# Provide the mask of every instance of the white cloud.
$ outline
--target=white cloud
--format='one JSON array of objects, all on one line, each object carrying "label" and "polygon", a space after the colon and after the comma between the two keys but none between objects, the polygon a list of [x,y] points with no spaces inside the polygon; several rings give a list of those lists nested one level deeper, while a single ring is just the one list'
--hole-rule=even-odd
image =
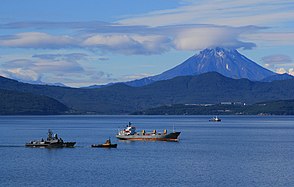
[{"label": "white cloud", "polygon": [[27,81],[27,82],[39,80],[40,79],[40,75],[34,71],[33,70],[18,68],[11,68],[13,69],[8,69],[2,70],[0,68],[0,75],[5,77],[17,80]]},{"label": "white cloud", "polygon": [[170,48],[170,42],[168,38],[164,36],[156,35],[141,35],[125,34],[121,34],[105,35],[97,34],[95,35],[90,37],[84,40],[82,44],[80,45],[87,47],[96,47],[107,51],[116,52],[129,55],[132,54],[159,54],[168,51]]},{"label": "white cloud", "polygon": [[272,55],[266,56],[261,59],[263,63],[265,66],[266,67],[275,71],[276,73],[281,74],[287,73],[291,75],[294,75],[294,66],[293,61],[290,56],[285,55],[281,54],[274,54],[276,55]]},{"label": "white cloud", "polygon": [[266,46],[278,46],[293,45],[294,41],[294,33],[292,32],[264,32],[260,33],[250,33],[241,37],[244,39],[254,41],[262,44]]},{"label": "white cloud", "polygon": [[114,53],[118,53],[130,55],[135,54],[143,54],[147,55],[152,54],[160,54],[167,51],[172,47],[170,43],[170,39],[166,36],[158,35],[143,35],[128,33],[118,33],[105,35],[103,34],[95,34],[91,36],[83,35],[74,37],[62,35],[58,36],[54,36],[46,33],[33,33],[19,33],[15,35],[7,36],[0,36],[0,47],[30,48],[51,49],[74,48],[84,48],[97,49]]},{"label": "white cloud", "polygon": [[130,43],[131,44],[136,42],[130,37],[126,35],[105,35],[107,36],[100,35],[96,35],[91,37],[90,37],[86,39],[83,43],[84,46],[105,46],[114,47],[121,46],[126,43]]},{"label": "white cloud", "polygon": [[277,68],[276,71],[276,73],[281,74],[287,73],[286,69],[284,68]]},{"label": "white cloud", "polygon": [[[187,50],[202,49],[211,46],[239,47],[250,48],[256,45],[263,46],[292,45],[294,42],[294,36],[293,32],[289,32],[281,31],[281,27],[293,28],[292,22],[294,18],[293,6],[293,2],[286,0],[250,0],[246,1],[242,0],[229,1],[225,0],[213,0],[209,1],[202,0],[198,1],[186,1],[183,5],[173,9],[169,9],[150,12],[139,15],[133,15],[117,22],[126,25],[146,25],[152,27],[175,26],[182,24],[193,24],[197,23],[200,26],[189,29],[182,29],[176,37],[175,44],[177,49]],[[247,29],[243,28],[245,32],[237,32],[233,28],[240,28],[247,25],[271,26],[268,30],[256,30],[251,32]],[[225,24],[229,28],[224,28]],[[211,27],[205,27],[205,24]]]},{"label": "white cloud", "polygon": [[59,60],[57,61],[61,60],[74,61],[83,60],[88,58],[88,55],[84,53],[77,53],[61,54],[52,54],[48,53],[50,54],[40,54],[34,55],[31,57],[36,58],[47,60]]},{"label": "white cloud", "polygon": [[[246,27],[234,27],[210,25],[177,25],[173,26],[151,28],[146,27],[145,33],[137,34],[136,33],[127,31],[122,33],[110,33],[106,35],[102,33],[82,34],[78,36],[52,35],[45,33],[19,33],[15,35],[7,36],[0,36],[0,47],[34,48],[37,49],[53,49],[74,48],[94,50],[98,50],[105,52],[118,53],[128,55],[135,55],[139,54],[143,55],[160,54],[170,51],[171,49],[182,50],[196,50],[205,48],[218,46],[236,48],[243,48],[247,49],[255,46],[255,44],[251,42],[241,41],[239,37],[245,33],[256,32],[264,28],[261,27],[248,26]],[[75,58],[80,58],[77,53]],[[142,28],[139,25],[138,28]]]},{"label": "white cloud", "polygon": [[17,69],[26,70],[30,70],[40,74],[48,72],[53,73],[58,73],[69,72],[67,73],[76,72],[83,72],[83,68],[76,62],[74,61],[58,60],[54,60],[34,59],[17,59],[15,60],[10,61],[3,63],[2,62],[2,67],[11,70]]},{"label": "white cloud", "polygon": [[62,32],[70,32],[75,34],[63,34],[55,35],[47,33],[35,32],[20,33],[9,36],[0,36],[0,47],[36,48],[49,49],[76,48],[83,48],[89,50],[98,50],[105,52],[118,53],[128,55],[140,55],[161,54],[173,49],[180,50],[196,50],[208,47],[218,46],[238,48],[252,48],[257,44],[274,45],[292,45],[294,42],[294,36],[293,32],[282,32],[272,29],[267,32],[261,32],[264,27],[256,27],[247,25],[259,25],[275,27],[283,25],[287,25],[288,29],[293,27],[292,22],[294,18],[293,6],[293,2],[286,0],[237,0],[233,1],[221,0],[203,0],[195,1],[185,0],[179,7],[172,9],[168,9],[149,12],[139,15],[132,15],[114,23],[101,22],[97,21],[91,22],[87,21],[83,22],[51,22],[47,21],[29,22],[18,22],[4,23],[0,24],[0,29],[24,29],[43,30],[51,31],[55,29],[63,29]]},{"label": "white cloud", "polygon": [[142,74],[138,74],[126,75],[121,78],[121,81],[127,81],[139,79],[151,76],[153,76],[153,74],[147,73],[140,73]]},{"label": "white cloud", "polygon": [[290,68],[288,71],[288,75],[289,74],[293,76],[294,76],[294,68]]},{"label": "white cloud", "polygon": [[28,32],[24,33],[19,33],[15,35],[12,36],[0,37],[0,46],[7,47],[31,48],[61,48],[65,46],[75,45],[76,42],[72,37],[64,35],[59,36],[55,36],[44,33],[36,32]]},{"label": "white cloud", "polygon": [[181,50],[198,50],[210,47],[223,47],[238,48],[242,47],[246,49],[250,48],[255,47],[255,44],[251,42],[243,42],[238,39],[240,34],[246,30],[246,28],[242,29],[233,28],[227,27],[206,27],[201,28],[189,29],[179,32],[175,37],[174,44],[175,44],[175,48]]},{"label": "white cloud", "polygon": [[[98,70],[89,64],[89,66],[85,65],[92,60],[87,54],[81,53],[71,53],[65,54],[61,53],[53,54],[40,54],[34,55],[30,58],[18,59],[8,61],[0,63],[0,75],[6,77],[30,83],[62,83],[69,86],[78,87],[95,84],[103,84],[118,81],[112,76],[114,75]],[[83,66],[81,65],[83,62]]]},{"label": "white cloud", "polygon": [[293,62],[293,61],[290,56],[281,54],[276,54],[272,55],[266,56],[262,58],[263,63],[267,64],[267,66],[272,65],[283,65],[288,64]]},{"label": "white cloud", "polygon": [[142,25],[142,24],[151,26],[174,25],[184,23],[189,23],[225,25],[232,25],[236,26],[251,25],[270,24],[288,21],[292,21],[294,17],[293,10],[289,7],[293,6],[293,2],[286,0],[246,0],[248,1],[240,0],[231,1],[223,0],[209,0],[211,1],[200,0],[200,1],[188,3],[182,6],[172,9],[161,10],[139,15],[133,15],[130,17],[119,21],[119,23],[130,25]]},{"label": "white cloud", "polygon": [[98,60],[102,61],[106,61],[109,60],[109,57],[104,56],[100,56],[99,58],[98,56]]},{"label": "white cloud", "polygon": [[294,76],[294,68],[277,68],[275,72],[279,74],[283,74],[286,73],[291,75]]}]

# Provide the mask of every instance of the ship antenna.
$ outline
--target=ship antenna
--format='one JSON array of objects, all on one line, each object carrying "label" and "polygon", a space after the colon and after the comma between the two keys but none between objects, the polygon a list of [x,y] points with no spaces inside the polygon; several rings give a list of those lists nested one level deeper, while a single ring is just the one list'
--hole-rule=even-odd
[{"label": "ship antenna", "polygon": [[174,123],[173,126],[173,132],[175,132],[174,127]]}]

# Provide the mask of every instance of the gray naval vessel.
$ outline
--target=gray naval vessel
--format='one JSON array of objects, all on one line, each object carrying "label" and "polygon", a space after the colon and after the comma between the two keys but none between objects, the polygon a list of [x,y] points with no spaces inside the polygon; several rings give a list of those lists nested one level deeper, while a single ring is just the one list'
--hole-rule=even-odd
[{"label": "gray naval vessel", "polygon": [[53,133],[49,128],[48,132],[48,136],[46,140],[43,139],[43,138],[40,140],[34,140],[25,144],[26,147],[36,147],[55,148],[72,147],[77,143],[75,142],[65,142],[61,139],[63,138],[58,138],[58,135],[56,134],[53,135]]},{"label": "gray naval vessel", "polygon": [[118,132],[119,133],[115,136],[119,139],[122,140],[134,140],[159,141],[178,141],[178,136],[179,136],[181,132],[176,132],[174,131],[170,133],[167,133],[167,130],[164,130],[161,134],[160,132],[156,132],[156,130],[154,130],[151,132],[145,132],[145,130],[143,130],[140,132],[136,132],[136,127],[132,126],[131,122],[130,121],[126,128]]}]

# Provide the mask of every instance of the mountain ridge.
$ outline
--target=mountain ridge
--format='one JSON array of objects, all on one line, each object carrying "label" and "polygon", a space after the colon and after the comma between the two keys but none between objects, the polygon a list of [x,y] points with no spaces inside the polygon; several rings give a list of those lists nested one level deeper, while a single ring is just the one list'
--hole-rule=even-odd
[{"label": "mountain ridge", "polygon": [[294,76],[290,75],[286,73],[282,74],[277,74],[272,76],[266,77],[267,78],[260,80],[263,82],[270,82],[274,81],[281,80],[293,79],[294,77]]},{"label": "mountain ridge", "polygon": [[217,47],[215,48],[208,48],[204,50],[200,51],[200,53],[194,55],[186,60],[182,63],[158,75],[147,77],[140,79],[132,81],[124,82],[129,85],[136,87],[146,85],[161,80],[167,80],[178,76],[182,76],[197,75],[210,72],[217,72],[227,77],[236,79],[245,78],[254,81],[260,81],[265,78],[277,74],[259,65],[241,54],[235,49],[223,48]]},{"label": "mountain ridge", "polygon": [[133,112],[164,105],[174,104],[197,103],[216,103],[230,101],[235,102],[254,103],[264,101],[294,99],[294,79],[269,82],[261,82],[251,81],[247,79],[232,79],[215,72],[212,72],[194,76],[182,76],[167,80],[158,81],[152,84],[141,87],[133,87],[123,84],[123,83],[97,89],[88,89],[72,88],[51,86],[35,85],[27,84],[8,79],[0,79],[0,89],[12,90],[20,92],[42,95],[55,99],[64,104],[69,108],[75,111],[85,114],[129,114]]},{"label": "mountain ridge", "polygon": [[33,94],[31,93],[25,93],[12,90],[8,90],[0,89],[0,99],[1,97],[0,104],[1,106],[0,111],[0,115],[49,115],[64,114],[70,110],[65,106],[65,105],[58,101],[52,98],[46,96]]}]

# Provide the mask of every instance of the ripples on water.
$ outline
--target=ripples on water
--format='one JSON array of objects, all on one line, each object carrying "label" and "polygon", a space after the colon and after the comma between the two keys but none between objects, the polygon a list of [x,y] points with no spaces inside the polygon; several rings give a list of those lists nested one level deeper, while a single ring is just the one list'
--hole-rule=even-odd
[{"label": "ripples on water", "polygon": [[[281,186],[294,186],[294,116],[268,116],[264,117],[248,116],[220,116],[224,120],[219,123],[208,122],[209,116],[24,116],[6,116],[0,118],[0,186],[149,186]],[[123,127],[131,120],[138,129],[162,131],[166,128],[171,131],[174,125],[176,130],[181,131],[180,142],[149,142],[139,141],[133,142],[116,140],[115,135],[118,129]],[[45,137],[49,128],[51,129],[66,141],[76,141],[78,145],[74,148],[52,149],[28,148],[24,147],[25,142]],[[109,137],[118,144],[118,149],[94,149],[89,146],[95,143],[102,143]]]}]

